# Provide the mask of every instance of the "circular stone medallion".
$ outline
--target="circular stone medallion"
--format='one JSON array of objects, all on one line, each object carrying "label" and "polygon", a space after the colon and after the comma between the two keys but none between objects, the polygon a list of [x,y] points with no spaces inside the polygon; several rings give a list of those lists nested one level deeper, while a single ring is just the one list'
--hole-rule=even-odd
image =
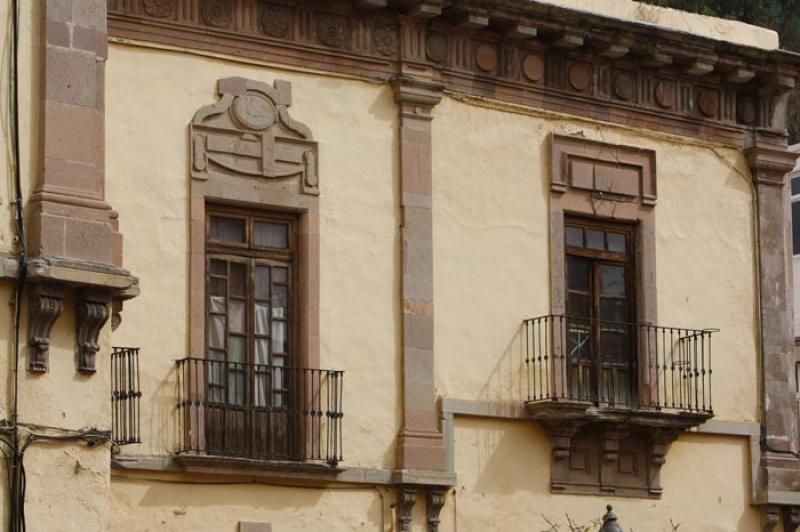
[{"label": "circular stone medallion", "polygon": [[572,88],[578,91],[586,91],[591,85],[591,68],[587,63],[577,62],[579,63],[574,63],[569,67],[568,78],[570,84]]},{"label": "circular stone medallion", "polygon": [[444,61],[446,59],[447,49],[447,42],[445,37],[440,34],[430,34],[426,41],[426,52],[427,58],[431,61],[439,63]]},{"label": "circular stone medallion", "polygon": [[275,122],[276,114],[273,104],[262,96],[250,93],[244,96],[237,97],[234,102],[233,109],[236,119],[244,126],[250,129],[257,130],[263,130],[268,128]]},{"label": "circular stone medallion", "polygon": [[698,95],[697,100],[698,108],[703,115],[710,117],[716,115],[719,105],[719,98],[716,91],[709,89],[701,89]]},{"label": "circular stone medallion", "polygon": [[491,72],[496,68],[498,60],[497,53],[494,47],[488,44],[480,44],[476,49],[475,54],[475,58],[478,68],[485,72]]},{"label": "circular stone medallion", "polygon": [[670,108],[674,106],[675,102],[675,86],[673,82],[663,81],[658,81],[654,90],[654,95],[656,103],[663,108]]},{"label": "circular stone medallion", "polygon": [[522,68],[523,73],[528,80],[535,82],[540,81],[544,76],[545,67],[543,57],[537,54],[529,54],[523,59]]},{"label": "circular stone medallion", "polygon": [[634,82],[633,77],[630,73],[624,72],[620,72],[615,76],[613,85],[614,93],[619,99],[627,101],[632,99],[634,95]]}]

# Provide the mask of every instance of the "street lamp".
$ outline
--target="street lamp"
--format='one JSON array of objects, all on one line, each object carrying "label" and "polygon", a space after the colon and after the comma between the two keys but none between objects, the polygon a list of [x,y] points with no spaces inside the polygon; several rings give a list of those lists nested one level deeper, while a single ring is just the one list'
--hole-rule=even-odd
[{"label": "street lamp", "polygon": [[603,523],[600,532],[624,532],[620,524],[618,523],[616,515],[612,511],[612,506],[607,504],[607,513],[603,517]]}]

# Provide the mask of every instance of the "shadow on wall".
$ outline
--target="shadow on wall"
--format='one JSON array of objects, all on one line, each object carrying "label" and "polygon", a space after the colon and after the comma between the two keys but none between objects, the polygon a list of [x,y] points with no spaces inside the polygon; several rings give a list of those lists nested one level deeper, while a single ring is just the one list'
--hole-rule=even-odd
[{"label": "shadow on wall", "polygon": [[498,360],[478,394],[478,400],[482,401],[514,403],[520,404],[526,400],[528,395],[526,378],[527,374],[525,360],[526,355],[524,342],[525,338],[523,322],[521,317],[517,327]]},{"label": "shadow on wall", "polygon": [[476,473],[472,492],[478,494],[512,494],[517,492],[534,493],[546,493],[549,488],[549,468],[550,444],[541,428],[533,422],[490,421],[473,418],[460,418],[458,422],[458,434],[461,440],[460,447],[470,449],[472,465],[469,467]]}]

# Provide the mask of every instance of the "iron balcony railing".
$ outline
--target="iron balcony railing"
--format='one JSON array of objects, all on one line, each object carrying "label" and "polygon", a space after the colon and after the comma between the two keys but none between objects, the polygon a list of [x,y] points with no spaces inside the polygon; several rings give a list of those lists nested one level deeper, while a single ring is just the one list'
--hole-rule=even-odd
[{"label": "iron balcony railing", "polygon": [[122,445],[140,443],[140,403],[141,395],[139,377],[139,348],[123,347],[114,347],[111,356],[111,374],[112,440],[115,445]]},{"label": "iron balcony railing", "polygon": [[555,401],[587,402],[606,407],[712,414],[711,381],[711,338],[716,329],[697,330],[638,323],[621,323],[557,315],[549,315],[524,320],[524,342],[528,397],[530,402]]},{"label": "iron balcony railing", "polygon": [[181,439],[179,453],[273,461],[324,463],[334,467],[342,458],[342,401],[343,371],[295,368],[194,358],[177,360],[180,396],[178,404]]}]

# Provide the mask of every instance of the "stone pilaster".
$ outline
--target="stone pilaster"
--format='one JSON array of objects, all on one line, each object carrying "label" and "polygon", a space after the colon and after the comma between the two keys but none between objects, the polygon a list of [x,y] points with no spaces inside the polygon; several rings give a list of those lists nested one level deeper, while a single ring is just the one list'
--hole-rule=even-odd
[{"label": "stone pilaster", "polygon": [[434,329],[432,219],[432,189],[431,108],[441,100],[441,87],[433,83],[403,76],[393,82],[395,97],[400,109],[400,165],[402,232],[402,299],[403,425],[398,437],[397,454],[398,467],[404,469],[446,469],[446,456],[443,438],[439,427],[434,389],[434,360],[433,339]]},{"label": "stone pilaster", "polygon": [[796,492],[800,467],[798,457],[798,412],[794,376],[795,359],[793,349],[792,272],[790,250],[791,231],[786,174],[793,168],[796,155],[787,151],[786,138],[782,133],[760,130],[755,133],[747,154],[756,194],[759,269],[761,366],[762,414],[762,459],[760,479],[761,489],[760,503],[770,503],[781,499],[781,492]]},{"label": "stone pilaster", "polygon": [[107,53],[106,0],[45,0],[43,10],[43,70],[41,95],[43,150],[37,185],[29,203],[29,254],[33,257],[69,259],[77,268],[86,263],[121,267],[121,238],[117,231],[117,215],[104,200],[104,72]]}]

